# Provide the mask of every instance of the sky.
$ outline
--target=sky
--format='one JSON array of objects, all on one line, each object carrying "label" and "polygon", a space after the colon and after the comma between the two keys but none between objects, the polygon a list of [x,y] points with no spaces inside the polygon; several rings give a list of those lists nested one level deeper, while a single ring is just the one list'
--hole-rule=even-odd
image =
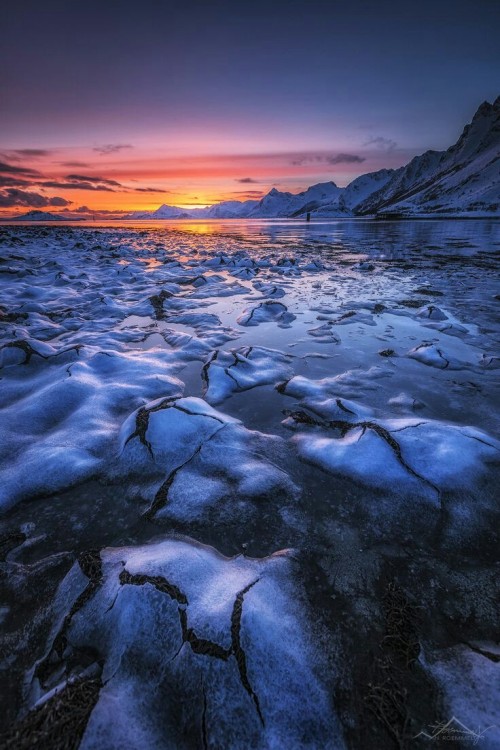
[{"label": "sky", "polygon": [[27,0],[3,6],[0,30],[0,212],[5,216],[36,208],[64,213],[116,215],[123,211],[155,209],[163,203],[189,207],[221,201],[260,198],[272,188],[297,192],[314,183],[332,180],[342,187],[364,172],[400,166],[429,148],[445,149],[455,141],[482,101],[492,101],[500,94],[499,0],[349,0],[251,0],[186,0],[98,1]]}]

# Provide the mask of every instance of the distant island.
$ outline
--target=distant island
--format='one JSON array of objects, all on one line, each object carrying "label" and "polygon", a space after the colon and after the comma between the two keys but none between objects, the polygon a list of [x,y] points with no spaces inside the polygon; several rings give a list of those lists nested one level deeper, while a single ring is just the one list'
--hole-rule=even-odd
[{"label": "distant island", "polygon": [[84,217],[69,218],[61,214],[56,214],[39,210],[30,210],[25,214],[14,216],[2,220],[15,221],[23,221],[44,222],[53,221],[58,222],[65,221],[86,221]]}]

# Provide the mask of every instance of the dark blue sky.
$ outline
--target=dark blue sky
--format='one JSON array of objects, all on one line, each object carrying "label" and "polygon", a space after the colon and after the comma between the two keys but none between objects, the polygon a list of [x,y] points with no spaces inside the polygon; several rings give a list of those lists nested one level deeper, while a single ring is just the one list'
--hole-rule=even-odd
[{"label": "dark blue sky", "polygon": [[[493,100],[500,92],[500,2],[496,0],[428,0],[393,2],[296,0],[177,2],[112,2],[28,2],[3,8],[0,28],[1,102],[0,148],[5,152],[26,148],[62,149],[76,161],[89,162],[88,150],[111,144],[126,145],[127,161],[217,156],[263,157],[269,165],[276,154],[304,154],[311,165],[311,177],[327,175],[340,182],[369,169],[401,163],[422,150],[450,146],[483,99]],[[302,168],[294,178],[293,169],[275,173],[275,183],[302,186],[309,176]],[[334,158],[343,153],[360,158],[321,172],[322,153]],[[240,176],[273,181],[272,168],[251,170]],[[145,174],[158,178],[149,167]]]}]

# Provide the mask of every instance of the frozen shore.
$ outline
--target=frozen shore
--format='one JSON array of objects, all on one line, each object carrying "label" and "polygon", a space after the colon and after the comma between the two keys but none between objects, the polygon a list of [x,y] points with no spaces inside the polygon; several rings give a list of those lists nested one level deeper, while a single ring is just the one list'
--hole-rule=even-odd
[{"label": "frozen shore", "polygon": [[500,464],[498,270],[500,227],[497,222],[324,222],[311,227],[260,223],[249,227],[210,224],[207,234],[179,221],[164,227],[0,226],[0,575],[2,639],[10,654],[0,660],[0,688],[11,698],[1,728],[13,748],[15,731],[31,742],[42,719],[57,736],[60,721],[79,705],[81,748],[163,747],[298,748],[382,747],[389,737],[400,744],[453,715],[471,727],[495,725],[481,740],[481,747],[494,747],[500,739],[498,704],[490,698],[500,670],[497,626]]}]

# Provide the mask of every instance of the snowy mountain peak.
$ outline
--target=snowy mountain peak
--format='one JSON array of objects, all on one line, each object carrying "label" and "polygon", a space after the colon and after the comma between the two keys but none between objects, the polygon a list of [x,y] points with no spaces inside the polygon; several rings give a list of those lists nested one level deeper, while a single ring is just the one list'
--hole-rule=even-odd
[{"label": "snowy mountain peak", "polygon": [[411,160],[409,164],[395,171],[393,177],[382,189],[375,192],[358,206],[358,212],[365,215],[381,212],[408,215],[428,213],[453,214],[486,212],[491,215],[500,213],[500,96],[493,104],[484,101],[477,110],[470,123],[466,125],[456,143],[445,151],[429,151]]},{"label": "snowy mountain peak", "polygon": [[488,117],[500,110],[500,95],[492,104],[486,100],[479,106],[472,120],[472,122],[482,117]]}]

